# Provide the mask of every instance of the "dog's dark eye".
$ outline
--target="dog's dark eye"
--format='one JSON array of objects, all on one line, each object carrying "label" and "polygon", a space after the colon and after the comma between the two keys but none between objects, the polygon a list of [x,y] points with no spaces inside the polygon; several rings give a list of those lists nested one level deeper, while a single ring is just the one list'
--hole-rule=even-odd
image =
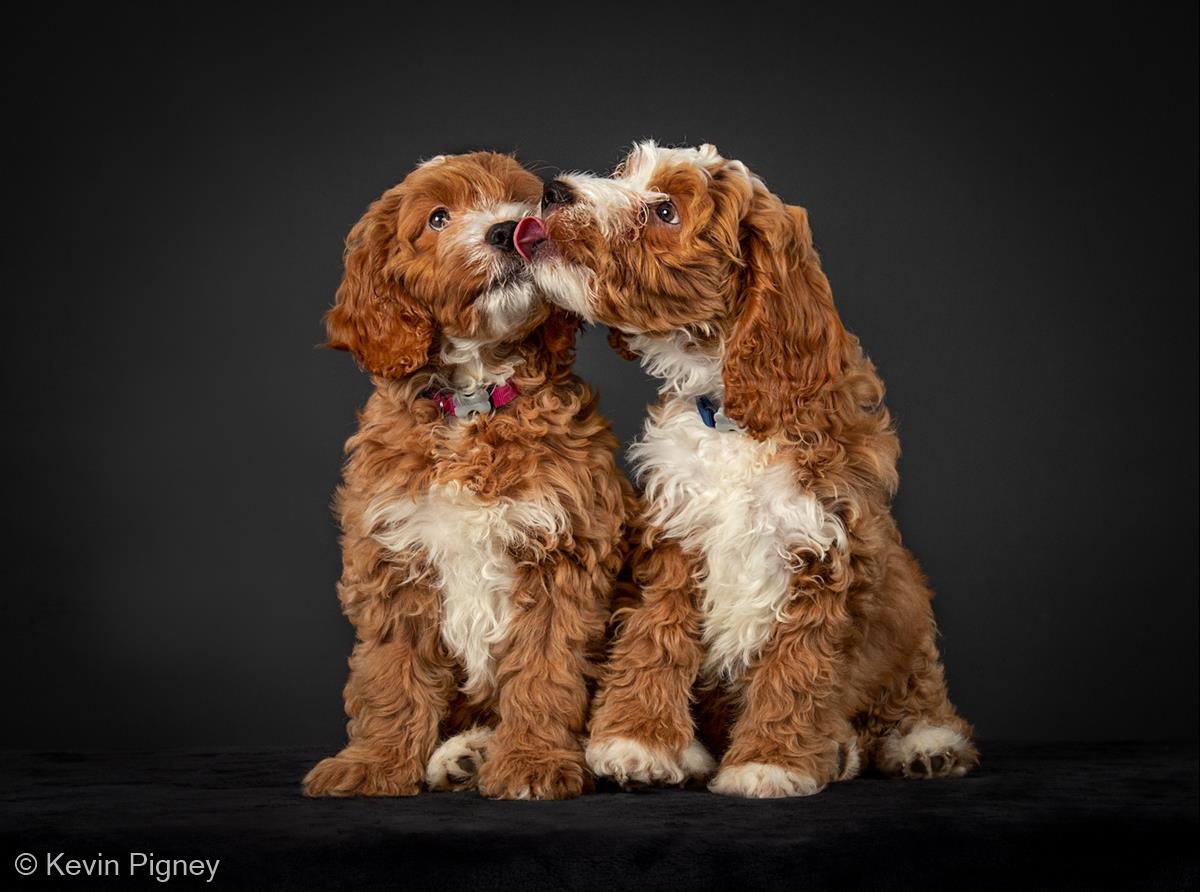
[{"label": "dog's dark eye", "polygon": [[679,224],[679,219],[677,210],[672,201],[668,200],[656,204],[653,208],[653,212],[656,217],[663,222],[669,224]]},{"label": "dog's dark eye", "polygon": [[428,221],[429,228],[435,231],[440,231],[446,228],[450,221],[451,217],[450,212],[445,208],[437,208],[431,214]]}]

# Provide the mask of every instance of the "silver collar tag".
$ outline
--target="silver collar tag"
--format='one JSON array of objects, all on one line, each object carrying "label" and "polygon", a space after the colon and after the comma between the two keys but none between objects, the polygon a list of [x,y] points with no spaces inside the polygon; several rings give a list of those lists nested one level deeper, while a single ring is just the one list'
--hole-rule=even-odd
[{"label": "silver collar tag", "polygon": [[740,432],[742,428],[725,415],[723,406],[715,410],[713,415],[714,427],[717,431],[726,432]]},{"label": "silver collar tag", "polygon": [[486,389],[482,389],[469,393],[456,393],[454,397],[454,417],[465,418],[478,413],[486,414],[490,412],[492,407],[489,395]]}]

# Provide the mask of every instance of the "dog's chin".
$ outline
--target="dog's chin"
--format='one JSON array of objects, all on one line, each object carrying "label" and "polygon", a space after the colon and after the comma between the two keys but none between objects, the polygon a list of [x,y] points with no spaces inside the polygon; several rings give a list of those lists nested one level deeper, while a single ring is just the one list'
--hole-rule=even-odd
[{"label": "dog's chin", "polygon": [[482,325],[479,339],[494,343],[516,340],[529,332],[544,318],[545,309],[531,275],[524,269],[517,274],[507,274],[497,278],[477,299],[475,303]]},{"label": "dog's chin", "polygon": [[535,257],[531,265],[535,285],[552,303],[579,316],[588,323],[595,323],[591,286],[592,274],[587,268],[564,259],[556,251],[543,250]]}]

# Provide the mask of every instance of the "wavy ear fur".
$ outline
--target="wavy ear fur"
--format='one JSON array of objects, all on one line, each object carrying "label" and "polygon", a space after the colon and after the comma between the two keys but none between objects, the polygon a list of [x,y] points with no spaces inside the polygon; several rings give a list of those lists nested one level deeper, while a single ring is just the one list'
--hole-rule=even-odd
[{"label": "wavy ear fur", "polygon": [[395,268],[399,246],[396,232],[402,189],[395,186],[374,203],[347,236],[344,258],[344,272],[334,305],[325,316],[329,347],[351,351],[362,367],[373,374],[389,378],[401,377],[427,364],[434,335],[432,315],[401,287]]},{"label": "wavy ear fur", "polygon": [[576,337],[581,324],[580,317],[558,307],[552,307],[548,316],[537,330],[544,350],[553,360],[556,367],[568,367],[574,362]]},{"label": "wavy ear fur", "polygon": [[756,181],[750,208],[742,224],[742,250],[745,267],[742,291],[734,298],[734,324],[727,341],[723,367],[726,414],[753,433],[768,436],[792,428],[809,401],[844,370],[850,340],[834,307],[831,290],[813,246],[806,210],[785,204]]},{"label": "wavy ear fur", "polygon": [[635,360],[640,357],[636,352],[629,348],[626,335],[617,329],[610,327],[607,338],[610,347],[621,356],[625,360]]}]

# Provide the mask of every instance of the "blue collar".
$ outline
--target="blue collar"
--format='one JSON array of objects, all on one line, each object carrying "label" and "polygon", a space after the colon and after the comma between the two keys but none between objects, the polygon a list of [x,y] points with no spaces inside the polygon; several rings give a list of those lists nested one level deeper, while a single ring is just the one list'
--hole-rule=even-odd
[{"label": "blue collar", "polygon": [[696,401],[697,409],[701,419],[706,426],[722,432],[742,430],[739,426],[725,415],[723,406],[718,406],[707,396],[699,396]]}]

